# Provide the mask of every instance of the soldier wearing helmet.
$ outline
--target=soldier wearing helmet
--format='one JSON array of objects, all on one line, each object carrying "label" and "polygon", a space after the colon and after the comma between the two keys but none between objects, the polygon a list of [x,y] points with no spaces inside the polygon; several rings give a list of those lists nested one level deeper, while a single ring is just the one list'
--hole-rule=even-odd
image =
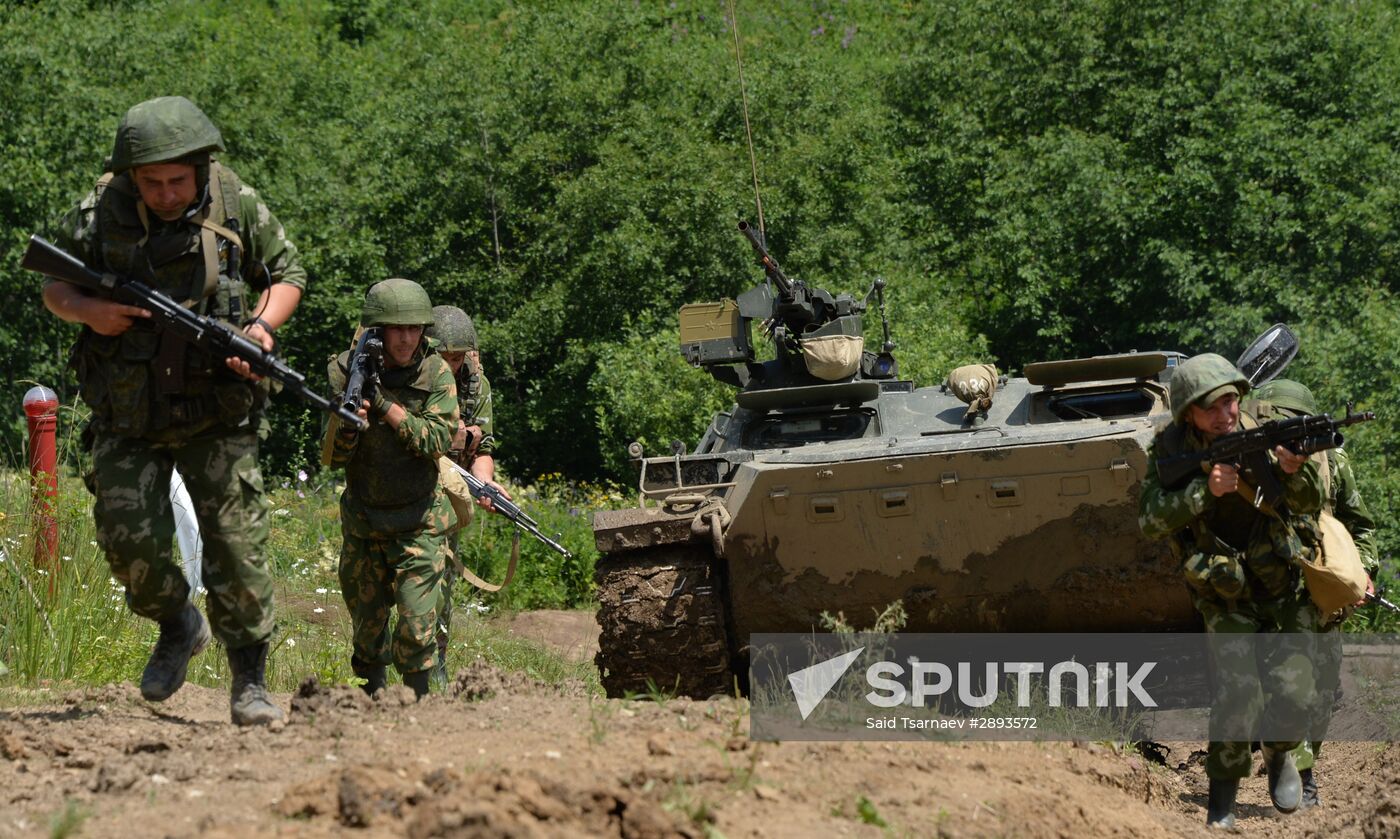
[{"label": "soldier wearing helmet", "polygon": [[[1340,626],[1350,609],[1332,617],[1322,628],[1317,643],[1316,667],[1317,697],[1313,718],[1313,734],[1293,752],[1303,785],[1303,807],[1317,806],[1320,802],[1314,770],[1330,720],[1333,705],[1340,686],[1342,655]],[[1341,522],[1352,537],[1367,573],[1374,580],[1379,565],[1375,535],[1375,521],[1361,495],[1345,448],[1336,448],[1313,455],[1323,481],[1324,509]],[[1312,392],[1303,384],[1289,379],[1275,379],[1252,392],[1251,398],[1261,412],[1275,411],[1294,416],[1318,414],[1317,405]]]},{"label": "soldier wearing helmet", "polygon": [[[449,365],[430,348],[424,332],[434,321],[428,294],[415,281],[390,278],[371,287],[365,297],[360,327],[382,329],[385,368],[371,401],[367,398],[359,413],[371,422],[363,432],[329,423],[330,465],[346,469],[346,487],[341,497],[343,543],[338,574],[353,627],[352,669],[371,696],[386,684],[386,668],[391,662],[418,696],[426,695],[436,650],[437,606],[445,558],[445,538],[456,518],[438,483],[438,459],[448,451],[459,420],[456,389]],[[328,371],[333,389],[344,391],[351,357],[348,350],[332,360]],[[391,611],[398,609],[397,622],[390,633]]]},{"label": "soldier wearing helmet", "polygon": [[[1272,719],[1306,719],[1315,702],[1311,636],[1319,620],[1299,573],[1299,558],[1320,541],[1315,518],[1324,498],[1317,465],[1279,445],[1274,451],[1273,471],[1284,487],[1289,513],[1285,516],[1256,504],[1253,477],[1228,464],[1217,464],[1180,486],[1162,486],[1155,469],[1149,467],[1140,496],[1140,525],[1146,537],[1170,539],[1209,637],[1224,640],[1231,633],[1276,633],[1281,653],[1279,665],[1269,667],[1256,660],[1253,645],[1209,644],[1216,691],[1211,721],[1232,712],[1252,729],[1266,714]],[[1148,454],[1149,462],[1180,452],[1202,450],[1218,437],[1266,419],[1241,408],[1241,400],[1250,390],[1249,380],[1231,363],[1215,353],[1190,357],[1175,370],[1169,387],[1173,422],[1156,434]],[[1205,766],[1210,780],[1207,825],[1227,828],[1234,824],[1233,808],[1240,781],[1251,774],[1251,742],[1210,742]],[[1302,784],[1292,753],[1301,739],[1263,743],[1271,799],[1276,809],[1290,813],[1302,805]]]},{"label": "soldier wearing helmet", "polygon": [[[60,318],[83,325],[72,355],[82,397],[93,412],[84,440],[91,446],[94,513],[99,542],[133,612],[160,624],[160,636],[140,680],[144,698],[162,702],[182,686],[190,659],[216,636],[226,647],[233,679],[230,716],[238,725],[267,724],[284,716],[266,697],[264,671],[273,621],[272,585],[264,550],[269,528],[268,508],[258,464],[258,435],[267,389],[239,359],[210,359],[169,333],[158,333],[149,324],[150,312],[50,279],[43,289],[44,304]],[[306,285],[306,275],[283,228],[254,191],[211,155],[224,149],[220,133],[200,109],[183,97],[164,97],[136,104],[121,120],[107,169],[89,195],[63,219],[53,238],[93,270],[136,278],[206,315],[240,326],[267,349],[274,347],[272,332],[291,316]],[[208,622],[192,604],[190,588],[172,554],[173,521],[166,486],[177,467],[193,500],[202,540]]]},{"label": "soldier wearing helmet", "polygon": [[[490,383],[481,367],[477,334],[471,318],[459,307],[440,305],[433,308],[434,324],[430,332],[438,353],[454,373],[461,417],[448,457],[482,480],[498,488],[510,498],[504,488],[494,481],[495,467],[494,455],[495,439]],[[458,535],[454,532],[449,543],[450,553],[440,598],[436,664],[433,678],[445,685],[447,680],[446,662],[453,605],[452,596],[459,575],[456,570],[460,560]],[[488,511],[492,509],[490,499],[483,496],[475,502]]]}]

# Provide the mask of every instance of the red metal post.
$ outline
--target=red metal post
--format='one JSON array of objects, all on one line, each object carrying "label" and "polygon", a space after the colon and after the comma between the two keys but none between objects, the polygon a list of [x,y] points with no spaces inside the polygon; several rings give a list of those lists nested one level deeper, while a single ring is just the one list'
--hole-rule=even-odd
[{"label": "red metal post", "polygon": [[35,566],[48,569],[50,593],[55,590],[59,565],[57,559],[59,544],[57,520],[55,516],[55,500],[57,496],[56,453],[56,417],[58,402],[56,394],[45,386],[35,386],[26,393],[23,400],[23,407],[28,421],[29,445],[28,450],[32,481],[33,500],[31,525],[35,538]]}]

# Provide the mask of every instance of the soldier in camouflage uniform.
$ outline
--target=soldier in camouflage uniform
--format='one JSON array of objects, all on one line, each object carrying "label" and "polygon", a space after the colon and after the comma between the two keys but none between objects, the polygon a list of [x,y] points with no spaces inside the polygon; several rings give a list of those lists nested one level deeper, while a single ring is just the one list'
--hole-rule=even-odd
[{"label": "soldier in camouflage uniform", "polygon": [[[500,489],[507,499],[511,497],[494,480],[494,453],[496,441],[492,411],[491,386],[481,366],[477,335],[471,318],[459,307],[441,305],[433,308],[434,322],[431,334],[440,355],[454,373],[461,417],[448,457],[482,480]],[[439,604],[439,624],[437,638],[437,660],[433,678],[446,684],[446,663],[455,585],[458,577],[460,535],[454,531],[449,542],[450,551]],[[490,499],[482,497],[476,503],[488,511],[492,509]]]},{"label": "soldier in camouflage uniform", "polygon": [[[1256,504],[1248,475],[1227,464],[1216,464],[1182,486],[1162,487],[1153,468],[1144,477],[1140,499],[1140,525],[1146,537],[1170,539],[1208,633],[1214,691],[1211,719],[1212,732],[1236,731],[1230,741],[1211,740],[1205,767],[1210,781],[1207,823],[1214,827],[1231,827],[1239,781],[1251,773],[1251,743],[1239,731],[1256,731],[1262,721],[1285,721],[1291,731],[1305,720],[1315,700],[1312,633],[1319,619],[1302,583],[1298,560],[1320,542],[1315,516],[1323,501],[1321,478],[1316,464],[1279,446],[1273,451],[1273,469],[1282,486],[1289,513],[1284,517]],[[1211,353],[1187,359],[1174,373],[1169,391],[1173,422],[1157,433],[1148,454],[1149,463],[1172,454],[1205,449],[1216,437],[1264,420],[1241,410],[1240,401],[1251,386],[1230,361]],[[1301,805],[1302,787],[1292,754],[1302,737],[1263,743],[1271,799],[1278,810],[1291,813]],[[1240,636],[1273,632],[1265,645]]]},{"label": "soldier in camouflage uniform", "polygon": [[[360,412],[371,424],[364,432],[330,422],[331,466],[345,466],[347,481],[341,500],[343,544],[338,574],[353,626],[352,668],[371,695],[386,684],[386,666],[391,662],[420,698],[429,691],[429,671],[434,661],[438,598],[445,558],[445,536],[456,519],[438,483],[437,459],[448,451],[459,420],[456,388],[449,366],[430,349],[423,330],[434,322],[428,295],[416,282],[391,278],[372,286],[366,295],[360,326],[383,328],[384,368],[379,386]],[[348,377],[349,350],[332,361],[328,370],[333,388],[343,391]],[[398,621],[390,637],[390,616],[397,607]]]},{"label": "soldier in camouflage uniform", "polygon": [[[1340,690],[1340,673],[1342,662],[1342,641],[1340,627],[1349,610],[1344,610],[1323,626],[1317,641],[1317,704],[1313,713],[1312,736],[1293,751],[1303,784],[1303,807],[1312,807],[1320,803],[1313,769],[1329,724],[1333,705]],[[1324,508],[1338,519],[1352,536],[1368,575],[1374,580],[1379,564],[1375,535],[1375,522],[1360,493],[1346,451],[1339,448],[1313,455],[1318,463],[1324,486]],[[1317,406],[1312,392],[1300,383],[1285,379],[1276,379],[1256,389],[1251,396],[1253,401],[1294,416],[1317,414]]]},{"label": "soldier in camouflage uniform", "polygon": [[[149,325],[150,312],[52,279],[44,286],[44,304],[61,319],[84,324],[72,354],[81,394],[93,413],[84,435],[93,460],[87,482],[95,497],[94,514],[98,540],[133,612],[158,623],[161,633],[140,680],[144,698],[162,702],[183,685],[189,660],[208,644],[212,632],[225,645],[233,678],[230,715],[238,725],[267,724],[284,716],[266,697],[264,670],[273,621],[273,588],[264,557],[270,512],[258,463],[259,432],[267,390],[239,359],[213,359]],[[108,168],[91,193],[61,221],[56,242],[94,270],[136,278],[205,314],[245,328],[246,334],[270,351],[273,331],[291,316],[307,283],[297,252],[256,192],[210,155],[223,149],[221,135],[204,113],[183,97],[165,97],[137,104],[121,120]],[[202,535],[208,623],[191,601],[191,590],[171,551],[174,526],[168,491],[173,467],[184,476]]]}]

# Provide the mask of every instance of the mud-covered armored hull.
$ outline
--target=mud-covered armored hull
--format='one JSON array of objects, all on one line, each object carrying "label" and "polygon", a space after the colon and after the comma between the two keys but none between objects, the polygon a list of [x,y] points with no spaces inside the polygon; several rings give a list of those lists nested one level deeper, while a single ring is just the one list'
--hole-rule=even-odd
[{"label": "mud-covered armored hull", "polygon": [[[851,625],[866,626],[890,604],[902,601],[909,631],[1134,631],[1189,627],[1195,616],[1166,545],[1144,541],[1137,524],[1137,499],[1154,425],[1165,418],[1165,383],[1175,356],[1155,352],[1028,366],[1028,378],[1002,380],[989,409],[975,417],[948,389],[887,380],[843,403],[784,405],[782,397],[740,399],[740,407],[718,416],[692,455],[644,459],[641,486],[654,508],[599,513],[594,524],[599,550],[601,665],[609,692],[646,689],[645,682],[695,695],[731,688],[743,668],[745,639],[754,632],[799,632],[821,627],[821,613],[842,613]],[[697,659],[715,654],[707,631],[700,648],[688,646],[688,626],[723,625],[726,671]],[[664,580],[617,574],[624,563],[630,568],[670,567]]]}]

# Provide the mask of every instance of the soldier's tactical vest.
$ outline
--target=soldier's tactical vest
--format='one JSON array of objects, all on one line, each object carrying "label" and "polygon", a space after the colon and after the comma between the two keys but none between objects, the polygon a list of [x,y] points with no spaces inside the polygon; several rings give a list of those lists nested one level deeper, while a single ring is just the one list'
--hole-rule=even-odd
[{"label": "soldier's tactical vest", "polygon": [[[1286,520],[1257,508],[1241,494],[1232,494],[1217,499],[1206,515],[1196,517],[1190,526],[1191,537],[1187,549],[1194,547],[1197,556],[1228,555],[1236,557],[1245,570],[1250,591],[1257,596],[1275,597],[1296,588],[1300,579],[1297,561],[1300,555],[1311,549],[1311,543],[1304,544],[1317,530],[1312,516],[1293,514]],[[1159,458],[1201,449],[1194,436],[1188,434],[1184,423],[1172,423],[1159,434],[1156,443]],[[1242,429],[1259,426],[1257,416],[1270,414],[1269,406],[1256,402],[1241,407],[1240,422]]]},{"label": "soldier's tactical vest", "polygon": [[[222,358],[214,359],[166,332],[157,332],[149,322],[138,321],[120,336],[102,336],[84,327],[74,350],[73,361],[83,398],[100,428],[122,436],[165,439],[191,436],[220,422],[234,427],[249,421],[266,400],[267,384],[256,385],[231,373]],[[142,281],[199,313],[238,325],[248,307],[241,268],[243,244],[239,232],[239,178],[214,160],[210,162],[206,205],[191,219],[167,223],[148,212],[129,173],[104,175],[96,187],[94,242],[100,270]]]},{"label": "soldier's tactical vest", "polygon": [[[416,456],[397,437],[397,433],[385,420],[372,418],[369,428],[362,432],[353,454],[346,466],[347,493],[366,518],[373,535],[413,532],[422,527],[434,503],[438,479],[438,463]],[[434,354],[422,355],[412,366],[384,369],[379,386],[409,413],[420,413],[431,394],[436,373],[435,364],[446,364]],[[346,351],[336,358],[342,375],[347,375],[350,351]]]},{"label": "soldier's tactical vest", "polygon": [[475,416],[479,403],[481,392],[481,377],[479,373],[467,372],[472,365],[469,359],[465,360],[456,377],[459,399],[459,408],[461,419],[469,425],[471,418]]}]

